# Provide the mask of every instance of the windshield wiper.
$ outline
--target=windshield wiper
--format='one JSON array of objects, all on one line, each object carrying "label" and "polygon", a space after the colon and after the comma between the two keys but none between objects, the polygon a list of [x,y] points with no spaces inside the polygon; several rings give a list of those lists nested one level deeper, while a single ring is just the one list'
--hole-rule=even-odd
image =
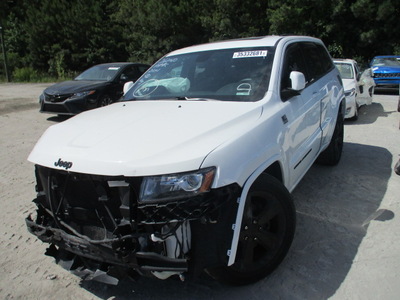
[{"label": "windshield wiper", "polygon": [[174,98],[177,100],[181,100],[198,101],[219,101],[216,99],[207,98],[199,97],[189,97],[183,96],[179,96]]}]

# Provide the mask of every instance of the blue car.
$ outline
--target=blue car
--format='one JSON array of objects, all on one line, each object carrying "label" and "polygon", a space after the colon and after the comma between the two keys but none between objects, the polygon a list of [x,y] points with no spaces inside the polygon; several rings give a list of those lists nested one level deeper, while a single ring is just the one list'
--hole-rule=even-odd
[{"label": "blue car", "polygon": [[384,56],[375,56],[371,62],[371,67],[374,81],[378,87],[399,87],[400,83],[400,56],[388,55]]}]

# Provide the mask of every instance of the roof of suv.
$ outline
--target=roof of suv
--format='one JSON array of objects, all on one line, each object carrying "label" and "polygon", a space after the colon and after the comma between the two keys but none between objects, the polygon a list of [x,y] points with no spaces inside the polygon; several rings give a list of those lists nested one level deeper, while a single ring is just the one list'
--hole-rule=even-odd
[{"label": "roof of suv", "polygon": [[306,36],[282,36],[274,35],[272,36],[266,36],[256,37],[237,39],[222,41],[208,43],[204,44],[196,45],[188,47],[174,51],[168,54],[168,56],[186,53],[202,51],[213,50],[234,48],[259,47],[269,47],[275,46],[278,41],[282,39],[299,39],[313,41],[320,41],[319,39]]}]

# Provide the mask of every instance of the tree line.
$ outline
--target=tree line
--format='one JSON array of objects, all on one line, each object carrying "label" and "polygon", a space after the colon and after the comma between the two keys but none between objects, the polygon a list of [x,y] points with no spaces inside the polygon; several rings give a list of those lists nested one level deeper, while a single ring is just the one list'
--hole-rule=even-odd
[{"label": "tree line", "polygon": [[[4,42],[9,68],[14,77],[23,71],[49,75],[58,78],[65,78],[98,63],[117,61],[130,61],[152,63],[170,51],[190,45],[226,39],[277,34],[309,35],[322,39],[333,57],[352,58],[362,63],[367,63],[373,56],[381,54],[400,54],[400,0],[231,0],[56,0],[1,0],[0,5],[0,24],[3,29]],[[4,62],[2,54],[0,60],[0,78],[4,73]]]}]

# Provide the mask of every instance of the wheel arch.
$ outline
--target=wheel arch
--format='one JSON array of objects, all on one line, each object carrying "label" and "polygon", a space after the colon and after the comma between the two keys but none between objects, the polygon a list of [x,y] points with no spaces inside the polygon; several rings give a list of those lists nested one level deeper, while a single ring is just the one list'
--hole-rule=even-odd
[{"label": "wheel arch", "polygon": [[279,180],[282,184],[284,183],[283,176],[282,168],[280,163],[279,161],[275,161],[262,172],[262,173],[271,175],[272,176]]},{"label": "wheel arch", "polygon": [[281,182],[284,187],[284,170],[282,169],[282,165],[278,157],[275,157],[270,160],[266,162],[251,174],[243,186],[241,194],[239,200],[239,204],[235,223],[233,227],[234,232],[229,253],[228,266],[231,266],[235,262],[240,230],[242,223],[243,216],[246,199],[249,191],[254,182],[263,174],[267,174],[272,176]]}]

